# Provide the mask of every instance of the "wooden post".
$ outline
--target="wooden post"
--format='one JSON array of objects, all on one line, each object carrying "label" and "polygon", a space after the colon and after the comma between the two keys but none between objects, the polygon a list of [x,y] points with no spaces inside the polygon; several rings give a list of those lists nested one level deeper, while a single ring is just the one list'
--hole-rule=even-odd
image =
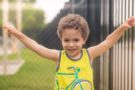
[{"label": "wooden post", "polygon": [[[16,12],[16,19],[17,25],[16,26],[18,30],[21,30],[22,28],[21,21],[22,23],[22,7],[21,0],[16,0],[16,7],[17,5]],[[13,37],[12,50],[13,53],[19,53],[19,45],[18,47],[19,41],[15,38]]]},{"label": "wooden post", "polygon": [[[16,10],[17,16],[17,20],[16,18],[17,22],[17,29],[21,31],[22,29],[22,2],[21,1],[23,0],[17,0],[17,12]],[[17,56],[18,55],[17,57],[20,59],[21,59],[20,54],[20,49],[19,51],[20,47],[19,45],[21,44],[17,39],[17,44],[18,52]]]},{"label": "wooden post", "polygon": [[[16,12],[16,23],[17,25],[16,26],[18,30],[21,30],[22,28],[21,24],[22,20],[22,7],[21,0],[16,0],[16,7],[17,5]],[[13,53],[19,53],[19,45],[18,47],[19,41],[14,37],[13,37],[12,50]]]},{"label": "wooden post", "polygon": [[[4,57],[3,55],[4,58],[3,58],[6,62],[8,51],[8,34],[7,30],[3,30],[3,34],[2,32],[3,36],[3,45],[4,55],[3,53]],[[9,9],[9,5],[8,0],[3,0],[2,6],[3,12],[2,11],[3,15],[3,24],[7,23],[8,21],[8,16],[9,12],[8,14]],[[7,72],[7,65],[5,62],[4,69],[4,74],[8,73]],[[3,29],[4,29],[4,28],[3,27]]]}]

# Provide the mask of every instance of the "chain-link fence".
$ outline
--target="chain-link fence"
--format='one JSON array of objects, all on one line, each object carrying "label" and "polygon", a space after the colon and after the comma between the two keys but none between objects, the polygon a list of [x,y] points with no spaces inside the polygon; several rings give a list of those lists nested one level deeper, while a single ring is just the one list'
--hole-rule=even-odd
[{"label": "chain-link fence", "polygon": [[[22,22],[25,21],[26,25],[24,25],[26,31],[22,31],[28,36],[44,46],[53,49],[58,49],[58,50],[62,49],[61,43],[56,33],[58,23],[61,17],[65,16],[69,13],[76,13],[81,15],[87,20],[91,30],[91,33],[86,43],[85,47],[88,47],[92,45],[96,45],[106,38],[107,35],[111,33],[114,29],[130,16],[135,16],[134,8],[135,8],[135,0],[69,0],[65,5],[65,6],[55,18],[52,22],[43,26],[39,22],[41,29],[37,32],[38,28],[35,23],[27,22],[28,18],[30,21],[32,17],[36,18],[37,12],[31,11],[26,11],[22,14],[25,16],[29,16],[23,18]],[[41,57],[35,53],[29,50],[19,42],[17,45],[17,48],[19,45],[19,53],[11,53],[13,48],[13,45],[16,45],[12,40],[8,45],[12,48],[8,49],[11,52],[6,56],[6,60],[4,57],[4,52],[2,46],[0,48],[0,90],[53,90],[54,88],[55,70],[56,66],[54,62]],[[134,90],[135,88],[134,83],[135,85],[135,67],[134,69],[135,63],[135,32],[133,28],[126,32],[123,36],[115,46],[109,51],[100,57],[95,60],[93,64],[94,74],[95,90]],[[15,23],[15,16],[12,11],[10,15],[11,21]],[[36,21],[43,20],[43,18],[37,17]],[[2,38],[0,41],[0,45],[2,45]],[[28,24],[33,27],[27,27]],[[38,11],[42,16],[42,12]],[[13,37],[9,35],[10,39]],[[32,12],[31,14],[28,12]]]}]

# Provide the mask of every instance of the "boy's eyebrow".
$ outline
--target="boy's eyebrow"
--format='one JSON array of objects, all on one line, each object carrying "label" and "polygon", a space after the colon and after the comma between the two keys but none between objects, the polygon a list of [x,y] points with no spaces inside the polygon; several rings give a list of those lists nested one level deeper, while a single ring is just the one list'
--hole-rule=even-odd
[{"label": "boy's eyebrow", "polygon": [[68,38],[64,38],[64,40],[70,40]]}]

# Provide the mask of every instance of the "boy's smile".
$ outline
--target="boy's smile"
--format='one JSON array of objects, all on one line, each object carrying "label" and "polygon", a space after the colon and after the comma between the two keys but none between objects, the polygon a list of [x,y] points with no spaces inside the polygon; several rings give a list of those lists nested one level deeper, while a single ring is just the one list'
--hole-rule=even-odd
[{"label": "boy's smile", "polygon": [[81,53],[80,55],[80,49],[81,51],[82,47],[85,43],[85,41],[82,36],[80,32],[80,31],[72,29],[65,29],[67,30],[63,30],[61,33],[61,40],[64,51],[65,50],[67,51],[65,52],[69,55],[67,56],[71,56],[70,57],[75,59],[80,57]]}]

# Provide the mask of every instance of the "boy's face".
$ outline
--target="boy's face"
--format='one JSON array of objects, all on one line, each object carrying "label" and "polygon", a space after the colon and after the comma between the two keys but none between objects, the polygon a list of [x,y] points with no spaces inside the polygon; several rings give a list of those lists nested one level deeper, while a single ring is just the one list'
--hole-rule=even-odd
[{"label": "boy's face", "polygon": [[63,30],[61,33],[61,39],[62,45],[64,50],[66,50],[66,53],[71,57],[78,57],[76,56],[80,55],[80,51],[82,47],[85,43],[85,41],[82,36],[80,32],[77,30],[71,29],[73,30],[65,29],[67,30]]}]

